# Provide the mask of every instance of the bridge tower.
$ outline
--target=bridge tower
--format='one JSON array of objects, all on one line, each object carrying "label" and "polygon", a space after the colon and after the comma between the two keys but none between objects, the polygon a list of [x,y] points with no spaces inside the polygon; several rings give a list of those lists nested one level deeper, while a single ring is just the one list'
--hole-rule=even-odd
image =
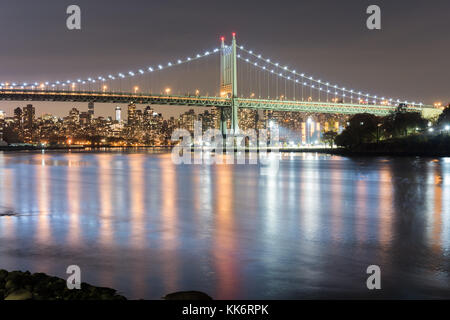
[{"label": "bridge tower", "polygon": [[231,46],[226,46],[224,37],[221,38],[221,64],[220,95],[223,97],[227,97],[231,99],[231,110],[225,108],[221,108],[221,117],[220,121],[221,131],[224,136],[227,132],[227,120],[231,117],[231,127],[232,133],[237,133],[239,129],[238,124],[238,108],[236,103],[235,105],[235,98],[237,98],[237,74],[236,35],[234,32]]}]

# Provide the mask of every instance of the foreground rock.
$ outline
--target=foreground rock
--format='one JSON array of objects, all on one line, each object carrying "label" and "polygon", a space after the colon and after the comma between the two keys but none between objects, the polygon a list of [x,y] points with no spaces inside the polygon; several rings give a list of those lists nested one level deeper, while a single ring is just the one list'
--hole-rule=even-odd
[{"label": "foreground rock", "polygon": [[69,290],[66,284],[66,280],[49,276],[43,273],[38,273],[32,274],[29,272],[23,272],[17,271],[9,272],[5,270],[0,270],[0,300],[126,300],[126,298],[117,294],[116,290],[107,288],[95,287],[82,282],[81,290]]},{"label": "foreground rock", "polygon": [[214,300],[206,294],[201,292],[195,291],[188,291],[186,292],[178,292],[166,295],[163,299],[168,300],[200,300],[205,301]]}]

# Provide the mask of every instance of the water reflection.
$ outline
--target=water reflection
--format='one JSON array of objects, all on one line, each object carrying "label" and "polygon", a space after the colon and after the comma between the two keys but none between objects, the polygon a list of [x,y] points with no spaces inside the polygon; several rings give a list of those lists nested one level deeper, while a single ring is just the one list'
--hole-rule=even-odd
[{"label": "water reflection", "polygon": [[365,270],[369,264],[379,264],[383,271],[383,297],[450,297],[450,198],[450,159],[391,158],[353,159],[313,154],[291,154],[282,156],[278,174],[262,174],[258,166],[229,165],[205,166],[174,166],[170,154],[122,153],[106,153],[0,153],[0,268],[50,272],[63,277],[66,265],[75,263],[82,266],[87,282],[116,288],[131,298],[158,298],[170,292],[181,290],[203,290],[218,298],[250,298],[371,297],[365,287]]}]

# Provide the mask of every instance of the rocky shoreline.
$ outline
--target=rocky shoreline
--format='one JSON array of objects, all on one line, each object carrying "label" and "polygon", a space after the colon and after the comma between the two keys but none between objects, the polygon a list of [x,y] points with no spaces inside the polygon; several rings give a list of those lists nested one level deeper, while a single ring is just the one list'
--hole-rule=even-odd
[{"label": "rocky shoreline", "polygon": [[113,289],[97,287],[84,283],[81,284],[81,290],[68,290],[66,280],[56,277],[49,276],[43,273],[38,273],[32,274],[28,272],[15,271],[9,272],[5,270],[0,270],[0,300],[126,300],[126,298],[117,294],[117,291]]},{"label": "rocky shoreline", "polygon": [[[0,270],[0,301],[5,300],[50,300],[63,301],[70,300],[74,301],[85,300],[128,300],[123,296],[119,295],[115,289],[92,286],[86,283],[81,283],[81,290],[68,290],[66,280],[41,273],[36,273],[32,274],[28,271],[24,272],[18,271],[9,272],[5,270]],[[169,294],[161,299],[168,300],[210,301],[213,298],[204,293],[196,291],[187,291],[185,292],[178,292]]]}]

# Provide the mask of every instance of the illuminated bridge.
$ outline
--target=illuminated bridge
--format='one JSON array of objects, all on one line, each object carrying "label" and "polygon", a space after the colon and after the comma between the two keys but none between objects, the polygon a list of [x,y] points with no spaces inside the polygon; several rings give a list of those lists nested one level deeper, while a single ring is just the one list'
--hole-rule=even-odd
[{"label": "illuminated bridge", "polygon": [[[227,123],[230,119],[231,130],[238,131],[238,112],[239,108],[262,110],[288,111],[314,113],[347,114],[368,113],[382,116],[393,112],[399,104],[407,105],[408,110],[420,112],[428,119],[440,114],[441,110],[421,103],[412,102],[401,99],[388,98],[346,88],[323,81],[296,71],[237,45],[234,33],[231,45],[226,45],[223,37],[221,47],[216,49],[162,65],[121,73],[83,79],[47,82],[0,83],[0,100],[13,101],[83,102],[110,103],[122,104],[126,103],[183,106],[218,107],[221,111],[221,129],[225,133],[227,129]],[[177,95],[166,89],[161,94],[152,94],[151,83],[148,93],[141,92],[137,86],[130,88],[133,93],[123,91],[123,82],[139,78],[145,82],[146,76],[183,66],[193,64],[218,54],[220,61],[220,90],[216,96],[203,96],[198,89],[194,92]],[[245,88],[247,93],[239,92],[239,88]]]}]

